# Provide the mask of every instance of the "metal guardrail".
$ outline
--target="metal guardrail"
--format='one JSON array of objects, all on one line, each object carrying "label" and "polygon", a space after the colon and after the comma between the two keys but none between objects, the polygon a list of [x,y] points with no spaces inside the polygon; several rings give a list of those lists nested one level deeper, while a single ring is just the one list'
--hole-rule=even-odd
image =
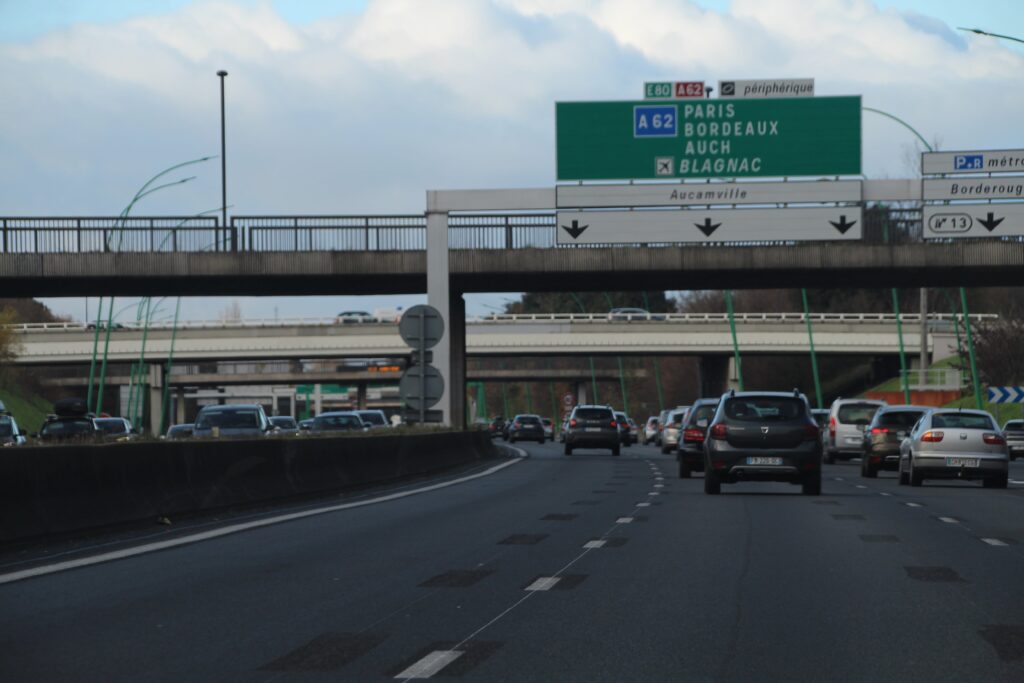
[{"label": "metal guardrail", "polygon": [[[467,318],[467,323],[571,323],[648,322],[672,324],[728,324],[728,315],[724,313],[686,313],[620,314],[539,313],[535,314],[500,314]],[[355,318],[317,317],[307,318],[252,319],[232,321],[211,320],[179,321],[177,329],[241,329],[275,327],[322,326],[394,326],[398,321],[369,318]],[[809,315],[812,323],[895,323],[897,317],[893,314],[865,313],[824,313]],[[805,320],[804,314],[799,312],[771,312],[767,313],[736,313],[734,319],[739,323],[783,323],[802,324]],[[43,331],[79,331],[95,329],[90,325],[78,322],[60,322],[56,323],[23,323],[6,326],[20,332]],[[928,314],[928,322],[953,322],[954,316],[950,314]],[[998,314],[971,314],[970,319],[975,323],[999,319]],[[901,321],[908,324],[921,322],[919,314],[909,313],[900,315]],[[149,330],[172,328],[174,324],[165,320],[149,324]],[[142,326],[134,322],[127,322],[114,329],[141,330]]]},{"label": "metal guardrail", "polygon": [[233,251],[237,249],[237,240],[233,228],[221,228],[216,217],[161,216],[157,217],[132,217],[125,219],[117,217],[0,217],[0,253],[60,253]]},{"label": "metal guardrail", "polygon": [[[225,251],[271,252],[370,251],[424,251],[426,247],[426,218],[423,214],[362,216],[340,215],[274,216],[232,216],[229,226],[221,226],[216,216],[140,216],[123,219],[112,217],[0,217],[0,253],[184,252]],[[637,246],[654,247],[685,246],[693,248],[752,245],[785,246],[797,243],[760,241],[745,242],[598,244],[558,244],[558,223],[554,212],[503,214],[457,214],[449,216],[449,247],[456,250],[498,250],[620,247]],[[889,208],[865,208],[863,244],[922,242],[921,209]]]}]

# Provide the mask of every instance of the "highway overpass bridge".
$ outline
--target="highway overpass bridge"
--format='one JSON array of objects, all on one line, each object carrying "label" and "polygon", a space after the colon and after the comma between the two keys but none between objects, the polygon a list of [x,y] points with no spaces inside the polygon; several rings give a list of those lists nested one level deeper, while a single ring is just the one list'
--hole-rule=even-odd
[{"label": "highway overpass bridge", "polygon": [[[0,218],[0,287],[6,296],[131,295],[271,295],[427,293],[429,304],[439,310],[448,327],[434,351],[434,363],[446,381],[440,407],[446,423],[463,413],[466,350],[464,292],[481,292],[723,289],[809,287],[933,287],[1018,285],[1024,282],[1024,242],[1015,237],[922,240],[921,180],[864,180],[860,192],[864,223],[861,240],[801,241],[716,242],[710,237],[699,243],[560,244],[556,188],[427,192],[426,213],[408,216],[234,216],[229,227],[203,217],[138,218],[120,222],[114,218]],[[627,341],[592,352],[624,353]],[[670,211],[702,211],[699,207],[673,207]],[[509,352],[498,342],[493,353]],[[885,208],[886,203],[914,208]]]},{"label": "highway overpass bridge", "polygon": [[[338,323],[332,319],[309,320],[206,321],[181,323],[174,335],[168,325],[154,324],[145,335],[141,329],[122,327],[111,331],[107,356],[110,363],[138,361],[146,337],[145,362],[164,365],[174,342],[174,360],[179,363],[250,360],[348,358],[394,358],[410,354],[394,323]],[[491,316],[466,321],[466,356],[476,357],[636,355],[730,355],[733,349],[728,320],[724,314],[661,314],[638,320],[609,320],[607,315],[577,314]],[[894,355],[900,352],[900,336],[894,314],[811,314],[816,353],[823,354],[868,355]],[[92,359],[96,332],[79,323],[17,325],[19,348],[16,363],[23,365],[85,364]],[[749,313],[735,315],[738,343],[743,355],[809,353],[809,338],[803,313]],[[926,345],[935,361],[957,353],[951,315],[932,314],[928,317]],[[920,316],[904,313],[902,336],[903,347],[916,350],[921,348]],[[105,333],[101,331],[98,342],[102,353]],[[971,316],[975,322],[996,316]]]}]

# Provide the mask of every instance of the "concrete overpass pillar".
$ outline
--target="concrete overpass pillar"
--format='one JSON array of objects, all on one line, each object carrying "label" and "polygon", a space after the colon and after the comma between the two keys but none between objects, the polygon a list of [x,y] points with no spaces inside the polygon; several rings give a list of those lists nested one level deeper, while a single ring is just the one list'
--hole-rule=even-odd
[{"label": "concrete overpass pillar", "polygon": [[179,387],[179,388],[175,390],[175,417],[174,424],[181,424],[186,422],[186,416],[185,393],[184,388]]},{"label": "concrete overpass pillar", "polygon": [[162,418],[162,390],[165,379],[164,374],[164,367],[160,364],[149,364],[148,400],[149,404],[149,423],[148,430],[151,435],[159,435]]},{"label": "concrete overpass pillar", "polygon": [[736,364],[734,356],[729,356],[727,362],[727,390],[740,390]]},{"label": "concrete overpass pillar", "polygon": [[577,381],[575,385],[576,403],[578,405],[588,403],[587,398],[587,382],[583,381]]},{"label": "concrete overpass pillar", "polygon": [[[457,392],[453,381],[452,370],[454,354],[453,343],[453,317],[451,305],[449,268],[448,219],[447,211],[437,211],[431,207],[432,197],[428,192],[427,223],[426,231],[427,261],[426,267],[428,304],[438,311],[444,323],[444,332],[439,342],[433,349],[433,366],[437,368],[444,382],[444,389],[439,403],[435,408],[441,411],[443,424],[449,426],[455,424],[454,396],[458,393],[464,394],[464,390],[460,385]],[[464,320],[462,328],[464,337]]]},{"label": "concrete overpass pillar", "polygon": [[450,341],[450,381],[451,411],[449,425],[466,428],[466,343],[465,302],[461,293],[455,292],[449,298],[449,308],[450,316],[448,320]]},{"label": "concrete overpass pillar", "polygon": [[357,382],[357,398],[356,403],[358,409],[363,410],[367,407],[367,382]]},{"label": "concrete overpass pillar", "polygon": [[735,374],[731,357],[719,356],[702,356],[698,360],[699,389],[701,396],[711,398],[719,396],[729,389],[729,378]]}]

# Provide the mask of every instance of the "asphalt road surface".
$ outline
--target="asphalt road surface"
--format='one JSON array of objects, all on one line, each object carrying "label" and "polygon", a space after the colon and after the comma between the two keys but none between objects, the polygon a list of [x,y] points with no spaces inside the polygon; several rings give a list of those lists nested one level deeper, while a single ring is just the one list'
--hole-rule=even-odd
[{"label": "asphalt road surface", "polygon": [[[928,483],[922,488],[898,487],[894,473],[861,480],[857,464],[826,466],[822,496],[804,497],[796,485],[751,483],[724,487],[721,497],[704,496],[701,478],[678,480],[674,460],[651,447],[631,446],[615,459],[607,451],[583,450],[565,458],[558,444],[522,445],[530,457],[505,460],[446,477],[448,485],[413,494],[437,479],[361,495],[358,505],[273,523],[273,516],[338,504],[332,501],[162,529],[152,538],[123,538],[0,556],[0,681],[379,681],[424,678],[501,681],[1022,681],[1024,672],[1024,463],[1012,464],[1010,490],[985,490],[977,483]],[[54,572],[54,565],[104,554],[108,561]],[[182,544],[132,556],[133,548],[164,540]]]}]

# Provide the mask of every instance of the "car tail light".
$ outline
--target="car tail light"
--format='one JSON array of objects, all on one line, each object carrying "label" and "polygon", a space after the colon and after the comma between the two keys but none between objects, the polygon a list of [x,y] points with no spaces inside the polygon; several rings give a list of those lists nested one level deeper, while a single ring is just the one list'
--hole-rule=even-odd
[{"label": "car tail light", "polygon": [[991,445],[1005,445],[1006,441],[1002,435],[995,433],[983,433],[983,439],[984,443]]},{"label": "car tail light", "polygon": [[704,431],[698,428],[691,428],[684,430],[684,443],[702,443],[705,439],[705,435]]},{"label": "car tail light", "polygon": [[727,425],[723,423],[720,423],[713,426],[711,430],[711,437],[715,439],[727,439]]},{"label": "car tail light", "polygon": [[610,421],[610,426],[614,428],[615,427],[617,427],[617,423],[615,420],[611,420],[613,421]]},{"label": "car tail light", "polygon": [[726,469],[727,463],[723,461],[719,460],[713,462],[712,465],[714,469],[719,470]]},{"label": "car tail light", "polygon": [[577,420],[575,419],[571,419],[569,423],[569,425],[570,427],[575,428],[577,425]]},{"label": "car tail light", "polygon": [[517,428],[521,428],[521,423],[517,421],[513,423],[513,427],[519,429]]},{"label": "car tail light", "polygon": [[829,424],[829,430],[830,438],[834,440],[835,439],[837,423],[835,416],[830,417]]},{"label": "car tail light", "polygon": [[943,441],[944,433],[941,431],[927,431],[922,435],[921,440],[922,442],[935,443]]},{"label": "car tail light", "polygon": [[886,434],[890,431],[886,428],[882,428],[876,427],[871,429],[871,434]]},{"label": "car tail light", "polygon": [[820,432],[817,425],[805,425],[805,434],[804,441],[814,441],[820,439]]},{"label": "car tail light", "polygon": [[669,429],[674,429],[677,427],[676,426],[674,422],[670,422],[666,424],[666,428]]}]

